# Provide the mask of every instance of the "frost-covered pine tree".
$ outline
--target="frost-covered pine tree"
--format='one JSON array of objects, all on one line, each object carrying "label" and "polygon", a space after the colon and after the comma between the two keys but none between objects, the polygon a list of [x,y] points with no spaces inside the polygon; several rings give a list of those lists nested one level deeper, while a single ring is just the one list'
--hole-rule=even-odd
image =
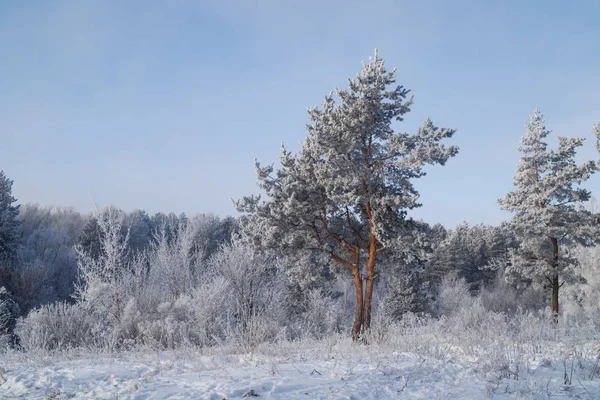
[{"label": "frost-covered pine tree", "polygon": [[12,195],[12,189],[13,181],[9,179],[6,176],[3,171],[0,171],[0,259],[5,258],[10,258],[14,256],[18,246],[19,238],[17,227],[18,222],[17,217],[19,213],[19,206],[12,204],[16,202],[16,200]]},{"label": "frost-covered pine tree", "polygon": [[266,221],[269,226],[261,240],[280,249],[308,249],[325,253],[352,276],[356,293],[356,308],[352,334],[353,340],[357,340],[363,331],[368,331],[371,323],[371,306],[378,254],[386,248],[404,246],[402,252],[409,254],[411,240],[404,240],[416,226],[407,215],[408,211],[420,206],[418,202],[419,195],[413,184],[414,180],[425,175],[422,167],[427,164],[443,164],[459,150],[454,146],[446,146],[441,142],[454,134],[455,130],[436,127],[428,118],[415,134],[393,132],[392,121],[402,121],[402,116],[411,110],[412,98],[407,98],[409,91],[401,86],[395,86],[395,70],[388,71],[376,52],[368,63],[364,63],[362,72],[348,82],[348,89],[336,90],[337,103],[332,92],[326,97],[322,107],[309,109],[308,136],[297,154],[293,154],[282,147],[281,166],[276,172],[272,165],[264,167],[256,162],[259,185],[269,198],[262,202],[259,196],[247,197],[236,203],[239,211],[255,214]]},{"label": "frost-covered pine tree", "polygon": [[553,313],[557,314],[559,310],[559,290],[564,281],[576,278],[577,259],[571,255],[572,244],[592,245],[599,239],[597,226],[594,222],[594,215],[578,205],[589,200],[591,195],[590,191],[579,186],[599,169],[594,161],[588,161],[580,165],[575,162],[576,150],[583,145],[584,138],[574,138],[558,137],[559,142],[557,150],[549,149],[546,139],[551,133],[544,125],[543,115],[536,109],[527,126],[527,132],[518,149],[522,154],[514,180],[515,189],[498,201],[503,209],[513,213],[512,225],[521,242],[520,247],[513,252],[511,265],[507,267],[506,272],[509,276],[520,276],[551,287],[551,301]]}]

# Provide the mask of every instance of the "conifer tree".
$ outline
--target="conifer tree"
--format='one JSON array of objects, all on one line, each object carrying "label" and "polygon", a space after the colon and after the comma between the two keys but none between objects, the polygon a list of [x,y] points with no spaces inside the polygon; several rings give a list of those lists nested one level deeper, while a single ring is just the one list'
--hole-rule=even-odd
[{"label": "conifer tree", "polygon": [[12,189],[13,181],[7,178],[3,171],[0,171],[0,259],[6,259],[14,257],[16,252],[19,241],[19,237],[17,228],[18,222],[17,217],[19,213],[19,206],[12,204],[17,201],[12,195]]},{"label": "conifer tree", "polygon": [[579,186],[599,169],[594,161],[588,161],[578,165],[575,160],[576,150],[583,145],[584,139],[574,138],[558,137],[559,142],[556,150],[549,149],[546,139],[551,133],[544,125],[543,115],[536,109],[527,126],[527,132],[518,149],[522,154],[514,180],[515,190],[510,192],[503,198],[498,200],[501,208],[513,213],[512,226],[521,241],[519,248],[513,251],[511,265],[506,268],[506,273],[511,277],[523,277],[551,288],[551,304],[555,318],[559,311],[559,290],[565,281],[577,278],[577,260],[570,252],[573,244],[588,246],[597,242],[599,233],[592,213],[578,206],[590,199],[591,192]]},{"label": "conifer tree", "polygon": [[283,249],[305,249],[322,252],[348,271],[353,280],[356,293],[356,308],[352,334],[353,341],[359,339],[362,332],[369,331],[371,322],[371,305],[378,254],[392,247],[399,248],[407,255],[411,253],[413,230],[417,228],[408,215],[409,211],[419,206],[419,194],[413,185],[414,180],[425,175],[423,167],[428,164],[443,164],[459,150],[454,146],[446,146],[441,142],[454,134],[455,130],[436,127],[428,118],[415,134],[393,132],[393,121],[401,121],[412,105],[412,98],[408,98],[409,90],[395,85],[395,70],[388,71],[375,51],[375,56],[363,65],[363,71],[348,83],[348,89],[336,90],[337,103],[332,92],[327,96],[321,108],[309,109],[308,136],[297,154],[293,154],[282,147],[281,166],[276,172],[272,165],[264,167],[256,162],[259,185],[269,198],[262,202],[259,196],[247,197],[236,203],[239,211],[255,214],[268,223],[261,239],[265,244]]}]

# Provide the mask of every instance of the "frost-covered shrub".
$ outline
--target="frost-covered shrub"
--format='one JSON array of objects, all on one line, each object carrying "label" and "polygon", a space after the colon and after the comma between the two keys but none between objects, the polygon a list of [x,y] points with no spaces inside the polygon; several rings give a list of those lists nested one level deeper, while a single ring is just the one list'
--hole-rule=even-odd
[{"label": "frost-covered shrub", "polygon": [[145,320],[140,322],[139,327],[142,342],[155,348],[166,348],[171,349],[186,345],[200,345],[196,334],[194,320],[187,315],[188,309],[180,302],[174,302],[172,303],[163,303],[159,305],[158,318],[154,320]]},{"label": "frost-covered shrub", "polygon": [[198,276],[203,254],[200,249],[196,249],[194,239],[196,235],[194,225],[186,220],[180,220],[175,226],[163,225],[154,236],[154,243],[148,256],[150,265],[149,274],[150,283],[164,296],[172,300],[183,294],[189,294],[192,289],[198,281]]},{"label": "frost-covered shrub", "polygon": [[322,339],[340,330],[342,322],[340,320],[341,316],[339,311],[341,306],[339,301],[333,299],[331,295],[325,294],[320,289],[314,289],[303,292],[302,305],[302,311],[298,318],[298,325],[297,329],[299,336],[303,338]]},{"label": "frost-covered shrub", "polygon": [[24,349],[57,350],[80,347],[89,347],[113,349],[132,342],[136,335],[135,322],[132,316],[135,303],[128,302],[128,288],[127,283],[131,283],[130,275],[139,272],[139,266],[126,260],[128,233],[123,234],[123,212],[110,207],[100,213],[97,218],[101,234],[99,254],[95,257],[82,248],[77,249],[79,279],[75,287],[75,296],[76,304],[72,305],[62,302],[50,304],[33,310],[19,324],[16,332]]},{"label": "frost-covered shrub", "polygon": [[227,284],[227,292],[225,306],[229,316],[229,331],[242,335],[248,330],[256,329],[253,326],[258,316],[262,319],[272,321],[277,324],[284,320],[286,316],[286,283],[285,279],[277,267],[277,261],[271,256],[258,253],[242,241],[236,239],[229,245],[225,246],[210,259],[207,268],[208,272],[221,277]]},{"label": "frost-covered shrub", "polygon": [[450,315],[471,304],[474,300],[470,293],[469,286],[464,278],[459,278],[454,275],[448,275],[443,278],[439,288],[438,295],[436,299],[436,309],[439,315]]},{"label": "frost-covered shrub", "polygon": [[100,212],[96,219],[100,232],[100,250],[97,258],[81,247],[77,249],[79,279],[75,286],[75,297],[79,303],[85,303],[87,309],[96,314],[108,316],[113,321],[120,321],[124,299],[123,294],[123,276],[129,273],[129,263],[127,257],[129,233],[123,229],[124,213],[111,206]]},{"label": "frost-covered shrub", "polygon": [[173,348],[183,345],[208,346],[223,342],[226,336],[227,312],[226,303],[228,292],[228,285],[220,276],[209,282],[202,282],[188,295],[183,295],[174,301],[164,302],[158,305],[156,310],[153,314],[147,315],[145,320],[141,321],[138,326],[141,342],[154,347]]},{"label": "frost-covered shrub", "polygon": [[513,315],[518,309],[531,310],[536,310],[541,308],[544,303],[544,292],[537,290],[532,286],[523,288],[518,288],[507,282],[502,270],[500,270],[495,281],[492,285],[482,288],[479,296],[485,308],[492,311],[499,312],[505,312]]},{"label": "frost-covered shrub", "polygon": [[480,299],[476,298],[462,306],[458,308],[444,321],[447,325],[448,330],[458,337],[469,338],[471,343],[477,343],[483,334],[486,337],[502,335],[505,325],[505,314],[495,312],[486,309],[483,305]]},{"label": "frost-covered shrub", "polygon": [[200,345],[207,346],[213,345],[224,339],[224,332],[227,321],[224,311],[228,298],[229,289],[228,282],[222,277],[215,277],[210,280],[203,281],[193,290],[191,298],[191,303],[194,320],[196,321],[196,333],[198,337]]},{"label": "frost-covered shrub", "polygon": [[255,314],[244,324],[228,325],[228,330],[226,334],[227,343],[230,343],[240,350],[246,352],[251,351],[259,345],[265,343],[271,343],[280,338],[279,334],[282,329],[277,320],[272,319],[265,315]]},{"label": "frost-covered shrub", "polygon": [[64,350],[69,348],[97,346],[103,342],[100,337],[101,333],[96,325],[95,321],[78,305],[71,305],[64,302],[59,302],[43,306],[31,311],[26,318],[19,319],[15,331],[19,339],[20,346],[27,351],[48,350]]},{"label": "frost-covered shrub", "polygon": [[139,343],[140,332],[139,325],[143,320],[144,316],[139,309],[136,299],[130,296],[125,306],[120,320],[117,326],[116,332],[118,335],[119,341],[119,345],[126,348]]},{"label": "frost-covered shrub", "polygon": [[[395,326],[400,321],[394,316],[395,312],[395,309],[387,299],[385,298],[379,302],[375,311],[372,317],[373,323],[373,328],[371,328],[367,341],[373,341],[377,343],[383,343],[387,340],[388,336]],[[411,312],[405,312],[403,315],[409,314]]]}]

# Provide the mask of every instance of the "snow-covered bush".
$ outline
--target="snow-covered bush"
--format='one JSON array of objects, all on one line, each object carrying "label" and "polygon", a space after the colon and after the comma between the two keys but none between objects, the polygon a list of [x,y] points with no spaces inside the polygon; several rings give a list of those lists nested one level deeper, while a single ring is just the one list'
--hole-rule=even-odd
[{"label": "snow-covered bush", "polygon": [[543,291],[536,289],[533,285],[522,287],[507,282],[504,272],[505,262],[502,262],[493,267],[496,269],[496,278],[491,284],[483,287],[480,292],[479,296],[485,308],[497,312],[505,312],[512,315],[519,309],[528,310],[537,310],[543,307],[545,300]]},{"label": "snow-covered bush", "polygon": [[183,345],[204,346],[209,346],[224,342],[225,338],[227,319],[225,306],[228,294],[228,286],[226,281],[219,276],[209,282],[201,282],[189,295],[182,295],[174,301],[167,301],[158,305],[154,313],[146,316],[138,325],[141,342],[156,348],[175,348]]},{"label": "snow-covered bush", "polygon": [[[177,286],[156,285],[156,275],[152,275],[152,268],[156,268],[157,262],[150,263],[151,287],[163,301],[138,325],[141,341],[154,347],[163,347],[172,348],[184,345],[202,346],[229,343],[244,349],[248,349],[264,342],[274,340],[279,334],[286,310],[285,281],[278,269],[274,258],[256,253],[241,240],[233,240],[231,244],[223,246],[217,253],[212,256],[195,280],[196,284],[175,298],[171,289]],[[166,257],[157,265],[163,273],[171,269],[164,265],[176,259]],[[158,251],[164,255],[170,254],[171,250],[159,247]]]},{"label": "snow-covered bush", "polygon": [[302,311],[298,318],[298,322],[294,337],[317,339],[322,339],[340,331],[343,325],[341,313],[339,312],[341,305],[339,301],[333,298],[331,294],[325,294],[319,289],[311,289],[303,292],[302,303]]},{"label": "snow-covered bush", "polygon": [[120,321],[123,304],[123,275],[128,273],[128,264],[126,260],[127,253],[128,231],[123,235],[124,212],[110,206],[99,213],[96,218],[100,231],[100,252],[97,258],[81,247],[77,249],[78,257],[78,263],[79,279],[75,287],[75,297],[79,303],[85,303],[90,312],[109,317],[112,321]]},{"label": "snow-covered bush", "polygon": [[19,339],[20,346],[25,350],[30,352],[60,350],[79,347],[101,347],[106,343],[103,335],[107,333],[102,329],[102,325],[88,314],[82,307],[77,304],[73,305],[63,302],[49,304],[33,310],[26,317],[18,321],[15,332]]},{"label": "snow-covered bush", "polygon": [[[279,335],[279,324],[286,318],[286,283],[285,278],[278,268],[276,258],[267,254],[261,254],[245,244],[243,240],[234,239],[230,245],[223,246],[221,250],[210,259],[206,273],[221,277],[227,283],[228,289],[225,311],[228,316],[228,336],[241,340],[240,345],[249,346],[265,341],[273,340]],[[262,320],[262,327],[257,323]]]},{"label": "snow-covered bush", "polygon": [[436,300],[436,310],[439,315],[451,315],[459,310],[472,304],[474,300],[470,293],[470,289],[468,284],[464,278],[459,278],[453,274],[449,274],[443,278],[438,290],[438,294]]},{"label": "snow-covered bush", "polygon": [[162,303],[158,306],[154,319],[149,319],[142,320],[139,324],[140,338],[143,343],[154,348],[165,348],[172,349],[183,346],[196,345],[200,345],[195,329],[197,327],[193,312],[190,295],[183,295],[175,301]]},{"label": "snow-covered bush", "polygon": [[195,248],[194,240],[196,233],[193,224],[186,220],[179,220],[175,226],[164,224],[154,235],[154,243],[149,253],[150,271],[149,278],[157,290],[166,295],[172,300],[184,294],[189,294],[196,283],[203,254],[201,250]]},{"label": "snow-covered bush", "polygon": [[[17,333],[21,338],[24,349],[56,350],[78,347],[125,348],[137,345],[147,345],[157,348],[177,348],[183,346],[207,346],[229,343],[245,350],[280,337],[287,315],[286,281],[274,257],[256,252],[239,239],[223,246],[206,262],[200,262],[200,253],[192,248],[193,231],[182,221],[167,237],[165,228],[156,237],[158,242],[146,253],[125,257],[127,235],[123,236],[121,212],[108,208],[97,219],[102,234],[100,250],[96,259],[79,248],[80,279],[76,288],[75,305],[56,303],[34,310],[21,322]],[[319,307],[314,298],[311,307]],[[321,333],[327,329],[314,329]]]}]

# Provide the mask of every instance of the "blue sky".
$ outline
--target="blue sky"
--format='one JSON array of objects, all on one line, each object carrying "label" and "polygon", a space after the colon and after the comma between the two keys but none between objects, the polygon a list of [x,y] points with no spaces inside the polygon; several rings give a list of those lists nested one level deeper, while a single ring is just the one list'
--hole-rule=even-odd
[{"label": "blue sky", "polygon": [[[424,206],[413,215],[452,226],[462,221],[495,224],[507,218],[494,201],[509,191],[519,154],[516,150],[529,114],[537,107],[546,115],[547,126],[558,135],[589,137],[583,157],[594,157],[591,127],[600,120],[600,1],[379,1],[75,1],[0,2],[0,167],[15,182],[13,189],[20,202],[75,206],[81,212],[112,203],[126,210],[140,209],[155,212],[236,214],[230,199],[257,192],[253,159],[266,163],[277,161],[281,141],[295,151],[305,136],[306,108],[320,104],[324,95],[356,74],[376,46],[389,67],[397,67],[398,82],[411,90],[415,100],[412,113],[396,129],[413,132],[427,116],[437,125],[458,129],[454,141],[462,151],[444,167],[435,167],[417,184]],[[600,177],[595,177],[588,185],[600,198]]]}]

